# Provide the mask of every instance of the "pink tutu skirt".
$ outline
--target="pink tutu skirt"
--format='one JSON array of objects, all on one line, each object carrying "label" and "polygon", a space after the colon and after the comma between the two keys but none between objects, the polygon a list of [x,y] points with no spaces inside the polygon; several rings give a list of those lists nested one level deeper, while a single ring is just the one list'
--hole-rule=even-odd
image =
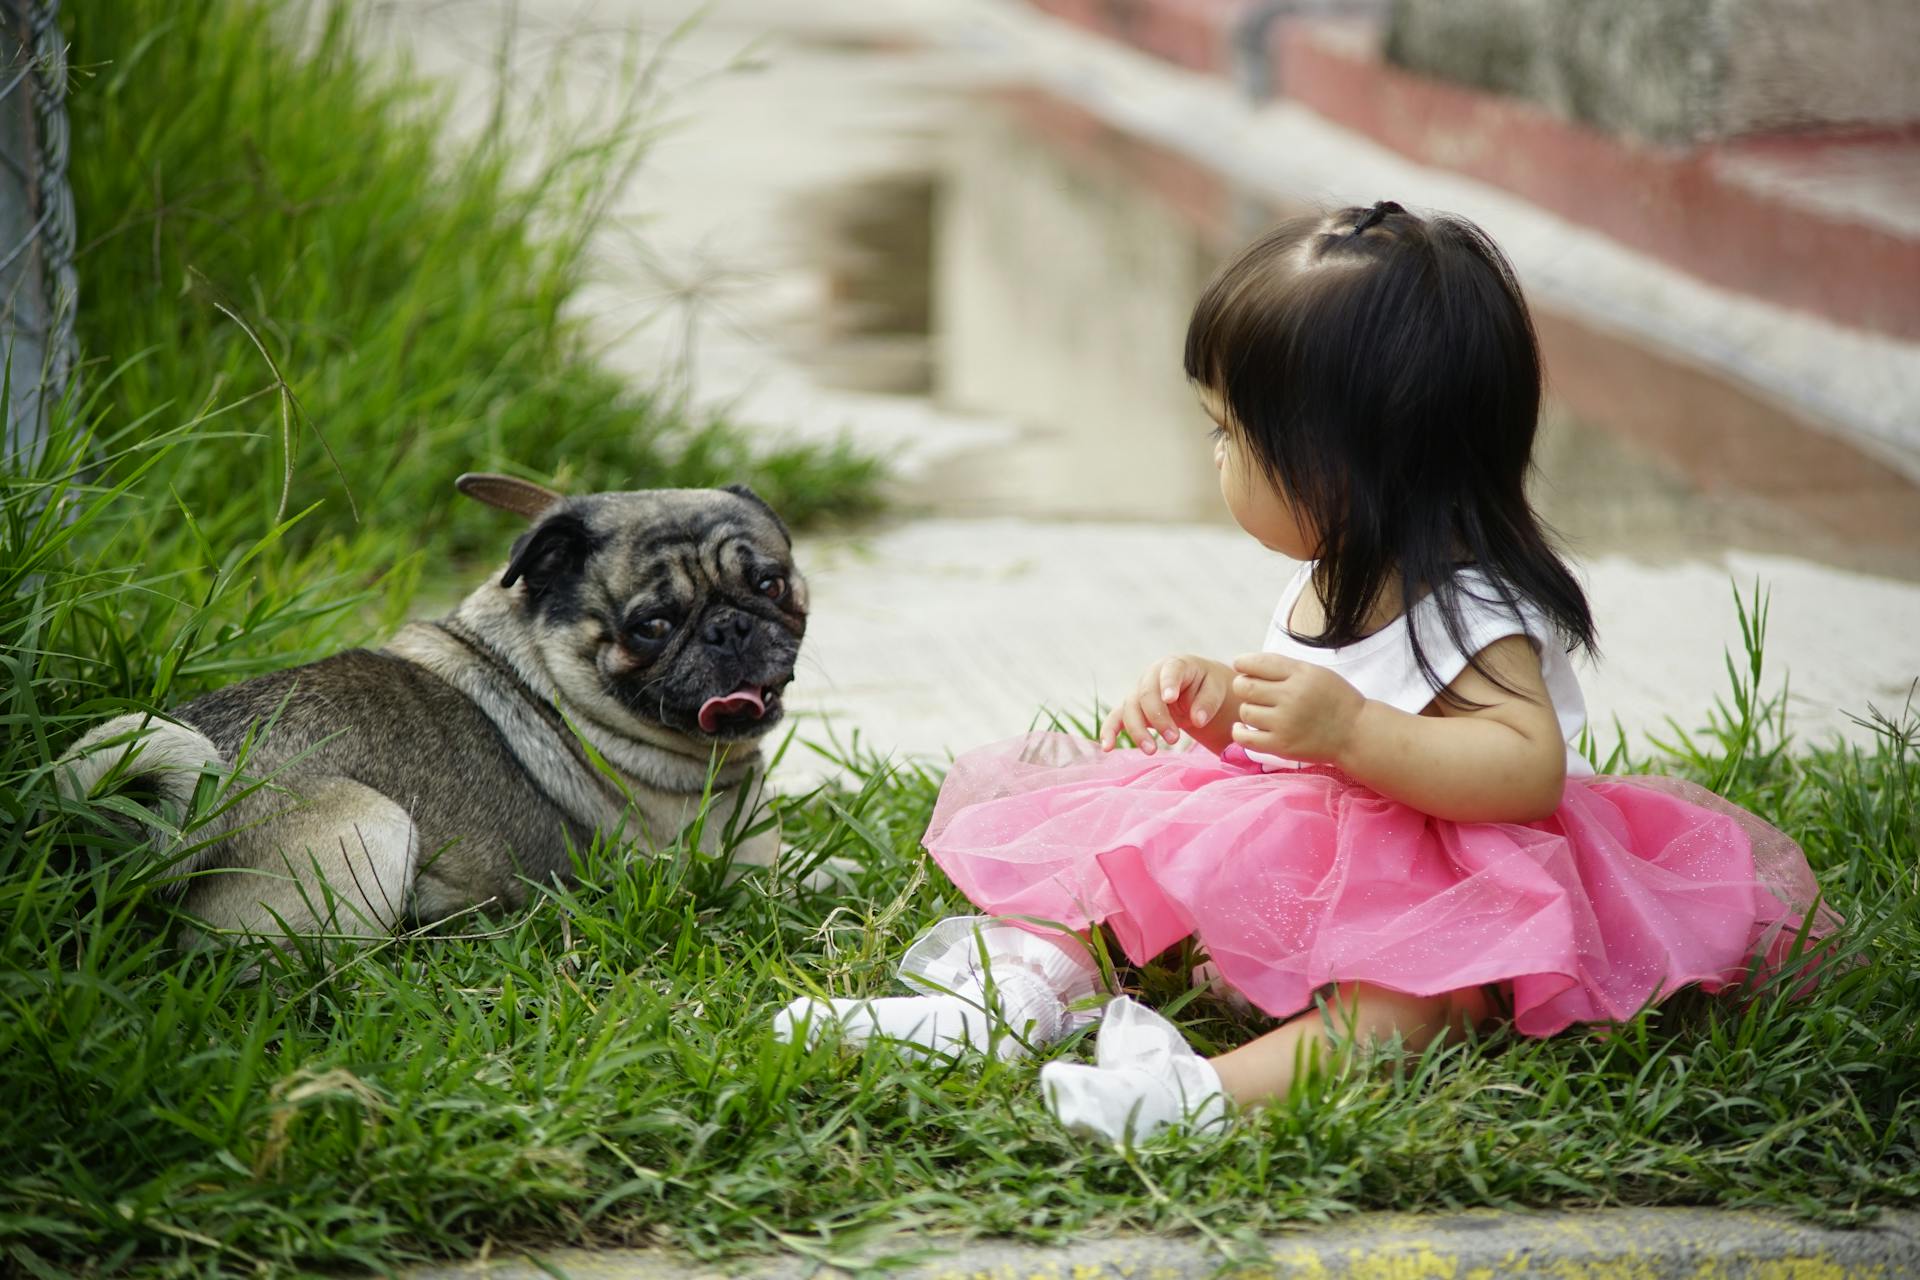
[{"label": "pink tutu skirt", "polygon": [[[1686,984],[1716,990],[1743,977],[1753,959],[1778,964],[1817,905],[1815,880],[1798,846],[1772,826],[1697,786],[1668,778],[1607,776],[1568,781],[1559,811],[1535,823],[1459,823],[1434,819],[1328,770],[1266,773],[1242,754],[1101,752],[1095,744],[1065,734],[1039,733],[974,750],[958,758],[942,789],[924,845],[977,908],[1081,929],[1104,923],[1135,964],[1190,936],[1199,940],[1225,980],[1271,1016],[1299,1013],[1328,983],[1358,981],[1424,996],[1496,983],[1508,990],[1518,1030],[1548,1036],[1575,1023],[1620,1021]],[[1806,932],[1823,937],[1840,923],[1822,908]]]}]

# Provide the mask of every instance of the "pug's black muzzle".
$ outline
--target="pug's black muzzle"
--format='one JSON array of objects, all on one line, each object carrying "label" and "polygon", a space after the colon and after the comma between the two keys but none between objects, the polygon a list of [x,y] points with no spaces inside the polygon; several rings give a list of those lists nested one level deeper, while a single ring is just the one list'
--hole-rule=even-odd
[{"label": "pug's black muzzle", "polygon": [[799,641],[778,624],[739,611],[727,610],[700,621],[688,642],[671,660],[675,669],[666,675],[651,674],[623,682],[618,694],[635,712],[685,735],[723,741],[760,737],[784,716],[784,691],[794,677]]}]

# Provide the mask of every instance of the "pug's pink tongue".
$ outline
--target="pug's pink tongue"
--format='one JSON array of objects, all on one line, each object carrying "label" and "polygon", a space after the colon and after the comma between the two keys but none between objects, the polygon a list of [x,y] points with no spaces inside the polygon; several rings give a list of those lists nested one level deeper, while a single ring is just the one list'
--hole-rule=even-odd
[{"label": "pug's pink tongue", "polygon": [[728,694],[711,698],[703,704],[698,713],[698,723],[704,732],[716,731],[720,717],[750,710],[756,720],[765,715],[765,703],[758,688],[743,687]]}]

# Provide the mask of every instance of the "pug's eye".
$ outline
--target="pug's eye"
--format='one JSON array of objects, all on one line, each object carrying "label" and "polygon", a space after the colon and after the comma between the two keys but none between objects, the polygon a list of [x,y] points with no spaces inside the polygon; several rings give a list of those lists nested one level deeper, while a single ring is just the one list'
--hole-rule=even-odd
[{"label": "pug's eye", "polygon": [[760,579],[756,586],[756,590],[762,595],[774,601],[781,601],[788,593],[788,583],[784,577],[777,575],[769,575]]},{"label": "pug's eye", "polygon": [[668,618],[657,616],[633,621],[627,628],[629,636],[647,642],[658,642],[667,638],[674,631],[673,623]]}]

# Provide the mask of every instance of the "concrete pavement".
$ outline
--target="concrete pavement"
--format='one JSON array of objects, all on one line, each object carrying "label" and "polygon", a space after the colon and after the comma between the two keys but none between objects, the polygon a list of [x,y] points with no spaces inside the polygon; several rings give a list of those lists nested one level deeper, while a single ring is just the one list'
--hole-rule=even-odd
[{"label": "concrete pavement", "polygon": [[[1041,708],[1084,716],[1130,687],[1146,662],[1163,654],[1194,651],[1225,658],[1260,647],[1270,606],[1292,566],[1228,528],[1000,520],[916,520],[875,532],[804,540],[799,551],[813,590],[813,621],[791,701],[803,739],[857,728],[864,744],[882,751],[928,759],[1021,732]],[[1731,553],[1719,560],[1649,564],[1622,557],[1599,557],[1583,566],[1609,659],[1581,671],[1596,731],[1609,747],[1616,716],[1642,753],[1647,735],[1670,736],[1669,716],[1694,729],[1728,684],[1723,654],[1740,643],[1734,593],[1761,582],[1771,594],[1768,688],[1779,689],[1788,669],[1790,728],[1815,739],[1853,727],[1844,714],[1876,705],[1892,713],[1904,705],[1916,663],[1904,667],[1873,646],[1836,643],[1839,633],[1909,644],[1917,618],[1913,586],[1787,558]],[[809,758],[794,752],[795,774],[807,773]]]},{"label": "concrete pavement", "polygon": [[[1780,1214],[1750,1211],[1651,1208],[1538,1213],[1360,1214],[1265,1240],[1259,1250],[1232,1258],[1191,1237],[1121,1236],[1057,1246],[969,1243],[946,1249],[937,1238],[922,1242],[933,1257],[889,1273],[900,1280],[1216,1280],[1222,1273],[1273,1280],[1490,1280],[1494,1277],[1535,1277],[1554,1280],[1891,1280],[1920,1275],[1920,1212],[1887,1213],[1867,1228],[1842,1230],[1814,1227]],[[413,1280],[541,1280],[558,1272],[575,1280],[800,1280],[848,1273],[797,1255],[718,1266],[694,1263],[664,1250],[566,1250],[541,1253],[536,1260],[511,1258],[415,1270]],[[911,1249],[914,1242],[897,1240],[892,1247]]]},{"label": "concrete pavement", "polygon": [[[1213,509],[1204,446],[1177,368],[1179,330],[1204,267],[1186,224],[1154,196],[1062,164],[1046,147],[984,122],[980,93],[1018,83],[1072,100],[1087,117],[1150,143],[1139,184],[1204,182],[1203,165],[1252,190],[1340,200],[1385,190],[1478,216],[1512,253],[1535,295],[1705,360],[1745,361],[1859,424],[1876,449],[1920,411],[1920,350],[1723,294],[1469,180],[1416,166],[1284,103],[1251,108],[1210,78],[1183,72],[998,0],[903,0],[895,5],[727,0],[678,38],[659,69],[673,123],[614,203],[588,299],[609,362],[651,385],[663,379],[770,439],[850,437],[892,455],[906,488],[902,517],[881,527],[807,539],[800,552],[815,589],[815,621],[792,705],[805,734],[858,738],[877,751],[933,758],[1022,730],[1042,707],[1078,712],[1124,688],[1149,659],[1187,648],[1227,656],[1256,644],[1285,568],[1230,530]],[[1852,733],[1870,704],[1897,711],[1920,667],[1920,545],[1893,544],[1870,563],[1907,568],[1888,577],[1859,571],[1796,515],[1707,519],[1723,496],[1603,443],[1565,452],[1549,480],[1571,491],[1612,475],[1601,518],[1580,540],[1607,661],[1585,679],[1596,724],[1620,723],[1632,739],[1701,721],[1725,687],[1722,652],[1738,644],[1730,586],[1761,579],[1774,591],[1771,672],[1791,680],[1794,729],[1809,740]],[[505,29],[515,33],[507,64],[524,84],[561,84],[554,109],[583,123],[605,118],[622,40],[659,40],[688,10],[679,0],[565,0],[533,7],[494,0],[391,0],[398,45],[454,88],[462,127],[484,127]],[[848,338],[875,299],[845,296],[859,257],[879,258],[869,276],[922,272],[933,298],[925,332]],[[897,263],[870,224],[883,208],[876,183],[931,182],[932,248]],[[794,752],[789,785],[811,782],[821,759]],[[1870,495],[1897,515],[1902,496]]]}]

